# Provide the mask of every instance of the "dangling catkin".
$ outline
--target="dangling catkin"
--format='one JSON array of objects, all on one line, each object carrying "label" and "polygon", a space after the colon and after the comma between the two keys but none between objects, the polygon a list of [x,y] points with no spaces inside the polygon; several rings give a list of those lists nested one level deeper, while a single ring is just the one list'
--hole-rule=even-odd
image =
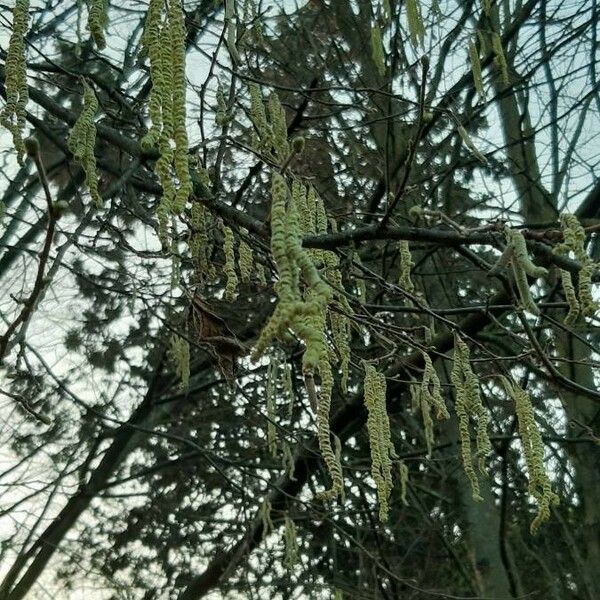
[{"label": "dangling catkin", "polygon": [[[285,180],[279,173],[273,173],[272,181],[271,228],[271,250],[279,275],[279,281],[276,288],[279,301],[273,314],[261,332],[253,353],[254,360],[261,356],[272,341],[292,330],[305,345],[302,361],[303,373],[309,394],[315,396],[314,385],[314,375],[319,374],[321,381],[320,391],[315,407],[317,419],[317,435],[320,449],[332,480],[332,487],[319,495],[325,500],[330,500],[343,494],[342,472],[341,465],[331,446],[329,419],[333,378],[326,337],[326,318],[328,305],[333,295],[332,289],[321,277],[318,270],[310,256],[302,247],[300,237],[301,233],[297,211]],[[300,277],[305,285],[304,294],[300,288]],[[286,203],[289,199],[289,205],[286,211]]]},{"label": "dangling catkin", "polygon": [[412,45],[415,47],[419,44],[422,44],[425,36],[425,30],[422,19],[420,6],[418,0],[406,0],[407,21]]},{"label": "dangling catkin", "polygon": [[481,99],[485,99],[485,92],[483,86],[481,63],[480,64],[479,52],[475,43],[472,40],[469,44],[469,53],[473,77],[475,88]]},{"label": "dangling catkin", "polygon": [[235,266],[234,233],[229,226],[223,224],[222,227],[224,237],[223,252],[224,250],[225,260],[224,270],[226,277],[226,285],[224,294],[224,298],[230,302],[234,301],[237,297],[238,279]]},{"label": "dangling catkin", "polygon": [[540,525],[550,517],[550,507],[558,504],[559,498],[552,490],[551,483],[544,466],[544,447],[541,434],[536,422],[530,395],[515,383],[502,376],[501,380],[507,393],[514,400],[517,417],[519,433],[529,476],[529,493],[538,501],[538,512],[530,527],[532,533],[536,533]]},{"label": "dangling catkin", "polygon": [[0,114],[0,123],[11,132],[19,163],[22,163],[25,150],[22,134],[26,123],[26,106],[29,98],[26,71],[26,61],[25,38],[29,23],[29,0],[16,0],[13,10],[13,20],[12,31],[9,41],[5,65],[5,77],[6,103]]},{"label": "dangling catkin", "polygon": [[186,34],[181,0],[169,0],[166,7],[166,15],[163,19],[164,0],[150,0],[142,40],[150,61],[150,72],[152,87],[149,102],[149,110],[152,123],[151,129],[142,140],[142,147],[147,148],[157,145],[160,155],[155,164],[155,170],[158,176],[163,192],[157,211],[159,226],[159,236],[164,247],[170,249],[167,231],[169,215],[180,214],[184,209],[192,190],[189,167],[187,125],[186,118],[186,91],[187,85],[185,71],[186,48],[185,44]]},{"label": "dangling catkin", "polygon": [[386,72],[385,59],[381,30],[376,22],[371,29],[371,42],[372,58],[375,65],[380,76],[384,77]]},{"label": "dangling catkin", "polygon": [[389,512],[389,499],[392,488],[391,456],[395,454],[391,437],[390,425],[386,405],[386,382],[385,377],[382,373],[378,373],[374,366],[365,363],[364,394],[365,405],[368,411],[367,424],[371,454],[371,474],[375,482],[379,504],[379,517],[382,522],[387,521]]},{"label": "dangling catkin", "polygon": [[296,527],[293,521],[286,512],[284,520],[285,523],[284,528],[285,550],[284,564],[290,571],[294,567],[298,559],[298,544]]},{"label": "dangling catkin", "polygon": [[184,338],[176,335],[172,335],[171,340],[170,355],[175,367],[175,371],[181,382],[181,388],[185,390],[189,387],[190,369],[190,353],[189,342]]},{"label": "dangling catkin", "polygon": [[267,380],[265,392],[266,399],[267,443],[270,454],[275,458],[277,454],[277,433],[275,424],[276,416],[276,407],[275,403],[276,383],[278,365],[277,360],[273,354],[267,373]]},{"label": "dangling catkin", "polygon": [[[554,253],[568,255],[571,251],[581,266],[579,273],[577,293],[579,300],[580,313],[584,316],[593,317],[598,310],[599,306],[592,293],[592,277],[596,269],[596,265],[586,252],[585,245],[586,236],[585,231],[575,215],[564,213],[560,218],[564,240],[554,248]],[[561,274],[565,295],[570,307],[569,315],[566,315],[570,325],[575,322],[574,307],[573,299],[575,299],[574,290],[570,289],[569,284],[572,288],[572,279]]]},{"label": "dangling catkin", "polygon": [[399,245],[400,255],[400,260],[398,286],[409,293],[414,291],[414,285],[411,278],[411,269],[414,265],[412,258],[408,241],[402,240]]},{"label": "dangling catkin", "polygon": [[508,66],[504,52],[501,38],[497,32],[491,32],[492,49],[494,53],[494,61],[500,72],[501,80],[504,85],[510,85],[510,79],[508,71]]},{"label": "dangling catkin", "polygon": [[69,149],[75,158],[82,166],[85,173],[85,179],[92,199],[98,208],[102,208],[102,199],[98,190],[98,177],[96,167],[96,161],[94,152],[96,136],[96,125],[94,120],[98,107],[98,101],[94,92],[88,84],[84,81],[84,101],[83,108],[69,135],[68,144]]},{"label": "dangling catkin", "polygon": [[108,0],[88,0],[88,16],[87,27],[97,48],[100,50],[105,49],[106,43],[104,32],[108,21]]},{"label": "dangling catkin", "polygon": [[270,501],[266,497],[261,504],[259,511],[260,516],[262,525],[262,538],[263,540],[274,531],[274,527],[271,516],[272,508]]},{"label": "dangling catkin", "polygon": [[476,439],[477,455],[479,459],[479,469],[483,472],[485,457],[493,451],[487,432],[489,415],[482,403],[479,388],[479,382],[470,365],[470,351],[465,343],[456,332],[454,338],[454,363],[451,378],[452,382],[455,387],[455,405],[459,423],[459,430],[461,441],[461,451],[465,473],[471,484],[473,500],[481,500],[479,484],[473,465],[470,429],[470,417],[476,418]]},{"label": "dangling catkin", "polygon": [[528,275],[537,278],[547,276],[547,270],[534,264],[528,254],[526,242],[522,233],[515,229],[511,229],[507,227],[505,233],[507,244],[507,249],[506,254],[510,253],[510,261],[512,266],[514,278],[523,308],[535,315],[539,315],[539,309],[535,303],[531,294],[528,278]]},{"label": "dangling catkin", "polygon": [[579,316],[580,312],[580,304],[577,297],[570,272],[562,269],[560,269],[561,282],[565,295],[566,300],[569,306],[569,310],[567,315],[564,320],[565,325],[569,326],[574,324]]}]

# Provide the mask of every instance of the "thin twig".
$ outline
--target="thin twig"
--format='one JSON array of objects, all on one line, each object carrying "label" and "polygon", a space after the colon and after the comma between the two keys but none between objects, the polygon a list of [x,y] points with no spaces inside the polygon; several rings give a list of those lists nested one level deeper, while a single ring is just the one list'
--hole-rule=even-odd
[{"label": "thin twig", "polygon": [[2,363],[9,348],[9,342],[19,326],[27,322],[34,310],[37,301],[47,283],[44,276],[51,249],[57,222],[60,214],[53,202],[45,169],[41,160],[38,141],[31,138],[25,141],[29,156],[34,160],[46,199],[48,214],[48,223],[45,240],[41,253],[37,272],[33,288],[28,298],[23,301],[23,308],[7,329],[4,335],[0,337],[0,364]]}]

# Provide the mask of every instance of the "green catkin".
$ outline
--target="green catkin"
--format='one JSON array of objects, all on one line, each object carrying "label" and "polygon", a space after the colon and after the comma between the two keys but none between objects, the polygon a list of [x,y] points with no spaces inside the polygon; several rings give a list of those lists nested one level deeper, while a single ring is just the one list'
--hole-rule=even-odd
[{"label": "green catkin", "polygon": [[401,490],[401,501],[404,506],[408,506],[407,495],[407,489],[409,478],[409,472],[408,468],[404,462],[400,460],[399,467],[399,475]]},{"label": "green catkin", "polygon": [[245,240],[241,239],[240,240],[238,251],[239,253],[239,267],[241,280],[244,282],[250,282],[252,274],[254,270],[254,257],[252,249]]},{"label": "green catkin", "polygon": [[273,339],[278,337],[290,326],[295,315],[295,310],[300,300],[295,278],[295,272],[297,268],[290,259],[287,252],[289,237],[294,234],[287,230],[286,203],[288,192],[285,181],[281,175],[274,173],[272,179],[271,195],[272,199],[271,208],[271,250],[279,276],[279,280],[276,285],[276,289],[279,301],[273,314],[263,329],[255,346],[253,354],[253,360],[257,360],[264,352]]},{"label": "green catkin", "polygon": [[168,21],[163,24],[162,15],[163,2],[159,0],[150,0],[143,39],[148,51],[150,62],[150,74],[152,82],[152,87],[149,102],[149,108],[152,125],[150,131],[142,140],[143,145],[151,146],[158,144],[160,155],[155,164],[155,170],[158,176],[163,192],[157,211],[159,226],[159,237],[165,249],[170,249],[170,241],[168,237],[168,229],[169,217],[173,212],[173,204],[175,193],[175,187],[171,174],[174,153],[172,148],[173,118],[172,110],[173,106],[172,92],[169,83],[168,62],[170,62],[170,30]]},{"label": "green catkin", "polygon": [[479,382],[470,365],[470,352],[465,342],[455,332],[454,339],[454,363],[451,378],[452,382],[455,387],[455,405],[459,423],[459,430],[461,441],[461,451],[465,473],[471,484],[473,500],[481,500],[478,478],[473,467],[473,460],[471,446],[470,423],[470,417],[476,418],[476,441],[477,455],[479,459],[479,469],[483,471],[485,458],[492,450],[487,431],[489,415],[482,403],[479,388]]},{"label": "green catkin", "polygon": [[284,529],[285,551],[284,564],[289,571],[294,567],[298,559],[298,544],[296,527],[293,520],[286,513],[284,520]]},{"label": "green catkin", "polygon": [[266,287],[267,283],[266,278],[266,273],[264,265],[257,262],[255,265],[256,274],[257,280],[260,285],[264,287]]},{"label": "green catkin", "polygon": [[171,336],[170,351],[171,358],[175,367],[176,375],[181,379],[180,388],[187,390],[189,386],[190,370],[190,350],[189,343],[185,338],[175,335]]},{"label": "green catkin", "polygon": [[162,2],[158,0],[150,0],[146,16],[142,38],[143,49],[150,59],[150,72],[152,87],[149,98],[149,113],[151,121],[151,128],[141,141],[143,147],[149,148],[157,144],[162,126],[162,113],[161,109],[166,82],[162,66],[162,52],[160,42],[160,37]]},{"label": "green catkin", "polygon": [[414,392],[414,400],[418,405],[420,407],[424,430],[427,449],[427,457],[431,457],[432,449],[434,442],[433,421],[431,417],[431,407],[423,393],[422,389],[417,392]]},{"label": "green catkin", "polygon": [[186,80],[185,69],[186,49],[185,44],[186,34],[182,4],[182,0],[170,0],[168,13],[171,37],[171,60],[173,104],[172,108],[174,125],[173,139],[175,143],[174,162],[175,174],[180,184],[175,195],[173,210],[175,214],[180,214],[184,209],[192,190],[192,186],[189,168],[187,127],[186,118]]},{"label": "green catkin", "polygon": [[267,431],[266,434],[268,448],[270,453],[273,457],[277,457],[277,433],[275,424],[276,416],[276,406],[275,402],[276,382],[278,366],[276,358],[273,356],[269,365],[267,373],[267,380],[265,392],[266,400]]},{"label": "green catkin", "polygon": [[392,464],[391,459],[395,454],[391,436],[389,420],[386,407],[386,382],[385,377],[382,373],[378,373],[374,366],[365,363],[364,394],[364,401],[368,412],[367,425],[371,454],[371,474],[375,482],[379,504],[379,517],[381,522],[387,522],[389,511],[389,500],[392,488]]},{"label": "green catkin", "polygon": [[350,358],[350,345],[349,341],[350,335],[350,322],[346,315],[336,311],[330,311],[330,320],[333,340],[340,358],[340,365],[342,374],[340,383],[343,393],[347,393],[348,385]]},{"label": "green catkin", "polygon": [[477,501],[481,501],[480,491],[478,479],[472,464],[472,460],[471,441],[469,429],[469,418],[465,406],[464,390],[457,390],[456,397],[456,409],[459,422],[459,430],[461,441],[461,453],[464,471],[471,485],[473,499]]},{"label": "green catkin", "polygon": [[226,44],[231,58],[234,65],[239,65],[242,61],[237,46],[237,29],[235,21],[234,8],[234,0],[225,0],[225,19],[227,31],[226,32]]},{"label": "green catkin", "polygon": [[487,165],[487,158],[481,153],[472,140],[466,129],[462,125],[458,125],[457,130],[463,141],[467,147],[478,160],[483,163]]},{"label": "green catkin", "polygon": [[502,82],[505,86],[510,84],[510,80],[508,72],[508,67],[502,44],[502,40],[500,36],[497,32],[491,32],[492,49],[494,54],[494,61],[500,72]]},{"label": "green catkin", "polygon": [[268,122],[265,108],[261,92],[259,86],[254,83],[249,83],[250,103],[250,117],[256,131],[257,139],[255,139],[253,144],[258,151],[267,152],[271,149],[273,135],[270,126]]},{"label": "green catkin", "polygon": [[411,278],[411,269],[414,265],[412,258],[408,241],[402,240],[399,245],[400,257],[399,275],[398,284],[402,289],[410,293],[414,291],[414,285]]},{"label": "green catkin", "polygon": [[292,369],[290,363],[284,363],[284,377],[283,382],[284,390],[288,400],[287,407],[287,417],[291,420],[293,416],[294,403],[295,397],[293,384],[292,377]]},{"label": "green catkin", "polygon": [[300,180],[294,179],[292,183],[292,198],[296,208],[298,211],[300,229],[303,235],[309,235],[311,231],[311,221],[315,222],[309,211],[307,201],[307,189]]},{"label": "green catkin", "polygon": [[[316,234],[326,234],[328,221],[323,200],[318,196],[316,196],[314,208],[315,230]],[[311,253],[312,257],[318,262],[324,262],[327,256],[331,255],[331,252],[316,249]]]},{"label": "green catkin", "polygon": [[[559,254],[568,255],[571,251],[577,260],[581,265],[581,269],[579,273],[577,294],[579,298],[580,313],[584,316],[591,317],[595,315],[599,308],[598,302],[594,300],[592,292],[592,279],[596,266],[585,250],[585,242],[586,236],[585,231],[575,215],[566,213],[561,215],[560,219],[564,238],[563,242],[554,247],[554,253]],[[571,302],[568,295],[573,293],[566,288],[563,280],[563,288],[570,306]],[[576,320],[574,319],[568,324],[571,324]]]},{"label": "green catkin", "polygon": [[532,298],[528,279],[528,275],[537,278],[547,275],[547,271],[545,268],[535,265],[531,260],[528,254],[526,242],[524,237],[520,231],[514,229],[506,228],[505,233],[508,248],[507,253],[510,257],[514,278],[523,308],[535,315],[539,315],[539,309]]},{"label": "green catkin", "polygon": [[423,45],[425,34],[425,30],[422,19],[421,10],[418,0],[406,0],[407,21],[412,44],[415,48],[419,44]]},{"label": "green catkin", "polygon": [[270,501],[266,497],[261,504],[260,508],[259,513],[261,519],[262,527],[262,537],[263,541],[267,537],[274,531],[274,527],[271,516],[272,508]]},{"label": "green catkin", "polygon": [[217,108],[216,106],[215,120],[216,126],[223,127],[228,124],[227,107],[223,90],[223,89],[220,83],[217,88],[216,94]]},{"label": "green catkin", "polygon": [[285,112],[277,95],[274,91],[269,98],[268,107],[270,120],[271,124],[272,138],[273,145],[277,159],[282,164],[287,160],[290,154],[290,148],[287,133],[287,126]]},{"label": "green catkin", "polygon": [[570,326],[574,324],[579,316],[580,312],[580,303],[579,303],[570,272],[562,269],[560,269],[561,282],[565,295],[566,300],[569,306],[569,310],[564,320],[564,324]]},{"label": "green catkin", "polygon": [[380,76],[384,78],[386,71],[385,60],[385,56],[381,31],[376,22],[371,29],[371,44],[372,58],[375,65]]},{"label": "green catkin", "polygon": [[595,264],[589,259],[582,267],[579,273],[578,290],[579,297],[581,308],[581,312],[584,316],[593,317],[598,310],[599,306],[598,302],[593,299],[592,292],[592,277],[595,271]]},{"label": "green catkin", "polygon": [[420,408],[422,416],[428,455],[431,456],[434,440],[433,421],[431,415],[432,410],[435,410],[436,417],[438,420],[450,418],[450,416],[441,393],[441,384],[430,357],[424,350],[422,354],[424,361],[423,379],[418,389],[411,389],[411,398],[416,409]]},{"label": "green catkin", "polygon": [[[341,390],[346,394],[349,375],[350,353],[350,317],[354,313],[345,295],[340,268],[340,262],[338,256],[332,251],[321,250],[313,251],[312,255],[316,261],[323,263],[326,279],[331,285],[334,291],[334,301],[328,309],[333,341],[340,359],[341,377]],[[328,220],[323,200],[316,196],[314,215],[314,231],[319,234],[327,233],[327,223],[335,220]]]},{"label": "green catkin", "polygon": [[484,32],[478,29],[476,32],[478,38],[482,56],[484,56],[485,57],[488,53],[488,47]]},{"label": "green catkin", "polygon": [[[316,373],[321,377],[321,383],[317,406],[317,434],[320,450],[332,480],[332,487],[320,495],[323,500],[330,500],[343,495],[343,485],[341,465],[331,446],[329,422],[333,377],[325,332],[327,308],[333,294],[331,287],[323,280],[309,254],[302,248],[298,215],[285,180],[280,174],[275,172],[272,177],[271,232],[271,251],[280,277],[276,287],[279,301],[273,314],[263,329],[255,346],[252,358],[256,361],[275,338],[284,337],[291,329],[305,345],[302,363],[303,373],[308,386]],[[303,296],[300,289],[300,277],[306,288]],[[286,203],[289,199],[289,206],[286,211]]]},{"label": "green catkin", "polygon": [[490,15],[491,7],[491,0],[482,0],[482,8],[485,14],[488,16]]},{"label": "green catkin", "polygon": [[228,226],[222,223],[222,229],[224,237],[223,252],[224,250],[225,259],[224,272],[226,276],[226,285],[224,295],[225,300],[231,302],[235,300],[238,294],[238,280],[235,265],[234,235],[232,229]]},{"label": "green catkin", "polygon": [[422,352],[425,365],[423,375],[423,380],[421,386],[423,395],[427,396],[427,401],[435,411],[437,420],[448,419],[450,416],[441,393],[441,383],[432,363],[431,359],[426,352]]},{"label": "green catkin", "polygon": [[[323,328],[319,330],[328,303],[332,295],[331,287],[322,279],[308,254],[301,245],[297,214],[295,210],[285,211],[286,201],[290,195],[284,178],[275,172],[272,177],[271,238],[271,249],[279,275],[277,290],[279,301],[274,313],[261,333],[253,354],[255,360],[261,355],[271,341],[289,328],[293,329],[305,343],[306,348],[303,358],[303,368],[305,373],[312,373],[316,371],[323,354],[327,355]],[[303,301],[299,287],[299,273],[301,273],[308,292],[307,296]]]},{"label": "green catkin", "polygon": [[532,297],[526,272],[521,265],[513,260],[511,262],[513,270],[513,274],[522,307],[534,315],[539,316],[540,312]]},{"label": "green catkin", "polygon": [[285,474],[290,480],[295,481],[294,475],[295,471],[295,462],[294,457],[289,444],[287,441],[283,441],[282,446],[282,466],[285,470]]},{"label": "green catkin", "polygon": [[88,16],[87,27],[91,34],[93,40],[96,46],[99,50],[103,50],[106,46],[106,42],[104,33],[108,22],[108,0],[88,0]]},{"label": "green catkin", "polygon": [[26,122],[26,106],[29,98],[28,91],[26,69],[26,60],[25,37],[29,24],[29,0],[16,0],[13,10],[13,20],[12,31],[9,42],[5,65],[5,77],[6,103],[0,114],[0,124],[10,131],[17,154],[18,161],[21,165],[25,154],[23,134]]},{"label": "green catkin", "polygon": [[189,170],[188,143],[186,115],[185,39],[186,35],[181,0],[169,0],[166,15],[163,20],[163,0],[150,0],[142,40],[150,60],[150,72],[152,87],[149,102],[149,111],[152,124],[150,130],[142,140],[142,147],[148,148],[158,145],[160,156],[156,162],[155,167],[163,192],[157,211],[159,226],[159,238],[166,249],[170,248],[167,230],[170,215],[179,214],[183,211],[192,190],[192,185]]},{"label": "green catkin", "polygon": [[528,491],[536,500],[538,504],[538,512],[530,526],[532,534],[536,533],[542,523],[550,518],[550,508],[558,504],[560,498],[553,492],[550,480],[544,466],[544,447],[541,434],[536,422],[530,395],[515,383],[510,381],[505,377],[500,377],[508,395],[514,400],[518,423],[518,429],[522,444],[529,477]]},{"label": "green catkin", "polygon": [[82,166],[85,173],[85,180],[92,199],[98,208],[102,208],[102,199],[98,190],[98,179],[96,167],[96,161],[94,152],[96,136],[96,125],[94,120],[98,107],[98,101],[94,92],[88,84],[84,82],[84,98],[83,108],[70,133],[68,141],[68,146],[74,157]]},{"label": "green catkin", "polygon": [[199,201],[195,200],[192,204],[191,209],[191,220],[190,218],[191,233],[189,245],[191,254],[194,262],[199,279],[206,276],[209,272],[209,247],[208,222],[210,215],[207,209]]},{"label": "green catkin", "polygon": [[485,99],[485,92],[483,86],[482,72],[480,60],[479,56],[479,52],[475,43],[472,40],[469,44],[469,53],[473,77],[475,88],[481,99]]},{"label": "green catkin", "polygon": [[511,246],[513,252],[512,256],[513,260],[517,261],[526,273],[528,275],[535,278],[545,277],[549,272],[543,267],[535,265],[528,254],[526,241],[523,235],[519,230],[507,228],[505,231],[507,244]]},{"label": "green catkin", "polygon": [[329,419],[331,404],[331,395],[333,388],[333,377],[328,357],[325,352],[325,355],[322,354],[318,369],[321,377],[321,388],[318,401],[317,418],[317,434],[320,451],[326,464],[329,474],[332,480],[331,488],[320,493],[319,497],[324,501],[332,500],[339,496],[343,497],[344,492],[343,487],[343,477],[339,453],[335,453],[331,447]]},{"label": "green catkin", "polygon": [[556,254],[568,254],[569,251],[573,252],[578,261],[583,262],[587,257],[585,249],[585,231],[575,215],[567,213],[560,215],[560,221],[562,229],[564,241],[553,248]]},{"label": "green catkin", "polygon": [[340,310],[346,310],[347,314],[334,311],[329,312],[330,317],[333,341],[340,357],[340,370],[342,375],[340,381],[340,387],[345,395],[348,391],[348,380],[350,376],[350,345],[351,325],[350,316],[354,313],[348,305],[346,300],[346,305],[340,304]]},{"label": "green catkin", "polygon": [[[316,415],[317,425],[317,435],[320,451],[326,464],[332,483],[330,488],[320,493],[319,497],[324,501],[328,501],[344,495],[342,468],[340,459],[341,447],[335,453],[331,445],[331,433],[329,423],[329,419],[331,407],[331,397],[334,383],[330,360],[325,337],[325,307],[305,321],[305,330],[306,349],[303,359],[303,372],[310,377],[312,372],[319,372],[321,382]],[[315,369],[312,364],[314,359],[319,360]]]}]

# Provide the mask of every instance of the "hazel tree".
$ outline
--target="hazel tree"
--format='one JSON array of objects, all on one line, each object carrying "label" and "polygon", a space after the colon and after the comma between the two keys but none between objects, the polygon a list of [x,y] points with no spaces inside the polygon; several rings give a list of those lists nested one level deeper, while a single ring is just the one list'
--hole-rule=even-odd
[{"label": "hazel tree", "polygon": [[13,0],[0,18],[0,119],[3,161],[0,188],[0,390],[4,455],[0,598],[74,597],[85,587],[106,598],[314,598],[541,597],[591,600],[600,596],[596,573],[600,558],[598,338],[600,189],[596,172],[600,109],[596,5],[550,0],[494,2],[308,0],[151,0],[144,2]]}]

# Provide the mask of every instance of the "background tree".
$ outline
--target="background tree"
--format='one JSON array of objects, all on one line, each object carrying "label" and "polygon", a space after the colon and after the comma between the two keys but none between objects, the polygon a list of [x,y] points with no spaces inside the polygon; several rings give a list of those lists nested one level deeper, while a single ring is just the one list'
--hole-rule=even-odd
[{"label": "background tree", "polygon": [[101,598],[411,598],[446,597],[596,599],[600,548],[597,271],[600,189],[596,175],[600,100],[596,68],[598,12],[596,2],[353,2],[346,0],[283,2],[179,0],[62,2],[15,0],[1,13],[2,193],[0,336],[3,470],[0,598],[75,597],[85,587]]}]

